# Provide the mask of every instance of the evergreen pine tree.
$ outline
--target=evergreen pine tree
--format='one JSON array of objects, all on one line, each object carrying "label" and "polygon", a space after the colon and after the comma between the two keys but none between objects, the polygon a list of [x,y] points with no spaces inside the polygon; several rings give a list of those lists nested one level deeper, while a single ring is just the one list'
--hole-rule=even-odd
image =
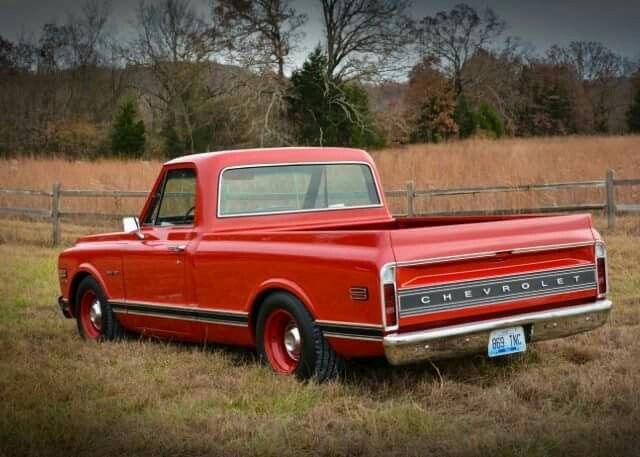
[{"label": "evergreen pine tree", "polygon": [[185,154],[185,149],[184,142],[181,141],[175,126],[175,118],[173,115],[169,115],[165,121],[160,134],[163,140],[164,151],[166,158],[174,158]]},{"label": "evergreen pine tree", "polygon": [[119,111],[114,121],[111,133],[111,138],[112,152],[116,154],[123,154],[129,157],[141,157],[144,151],[145,141],[145,127],[142,120],[136,120],[138,115],[134,99],[127,99],[121,106]]},{"label": "evergreen pine tree", "polygon": [[476,124],[476,120],[474,114],[469,105],[464,97],[460,97],[456,105],[453,117],[459,129],[459,134],[460,138],[467,138],[471,136],[475,133],[477,125]]},{"label": "evergreen pine tree", "polygon": [[384,140],[376,124],[374,116],[370,109],[368,94],[361,86],[355,83],[345,83],[329,76],[327,58],[320,49],[316,48],[309,56],[301,68],[293,73],[288,96],[288,114],[297,131],[298,140],[301,144],[312,145],[369,147],[379,147],[384,144]]},{"label": "evergreen pine tree", "polygon": [[488,133],[492,138],[499,138],[503,136],[504,132],[504,126],[502,120],[496,110],[491,106],[484,102],[479,105],[477,113],[475,113],[476,123],[478,128]]},{"label": "evergreen pine tree", "polygon": [[627,113],[627,122],[629,131],[633,133],[640,133],[640,90],[638,90]]}]

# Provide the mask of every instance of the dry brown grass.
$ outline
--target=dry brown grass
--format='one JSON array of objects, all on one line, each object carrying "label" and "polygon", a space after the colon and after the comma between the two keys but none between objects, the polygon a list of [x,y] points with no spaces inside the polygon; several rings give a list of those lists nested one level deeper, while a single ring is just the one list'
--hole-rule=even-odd
[{"label": "dry brown grass", "polygon": [[[418,145],[375,152],[373,156],[381,173],[385,189],[397,189],[404,188],[406,181],[413,180],[418,189],[491,186],[508,186],[586,180],[604,179],[607,169],[613,169],[618,177],[640,178],[640,136],[621,137],[570,137],[492,140],[480,139],[437,145]],[[417,198],[417,209],[421,211],[448,211],[468,209],[493,209],[559,205],[571,203],[605,202],[604,191],[595,189],[577,189],[558,191],[543,191],[429,198]],[[621,200],[640,201],[640,189],[621,189],[619,196]],[[392,204],[397,211],[403,211],[402,203],[396,200]]]},{"label": "dry brown grass", "polygon": [[[377,151],[372,154],[382,175],[383,184],[386,190],[404,188],[406,181],[413,180],[419,189],[432,188],[463,187],[528,184],[583,180],[603,179],[608,168],[614,169],[619,177],[640,178],[640,136],[620,137],[573,137],[491,140],[479,139],[436,145],[419,145]],[[53,182],[58,181],[66,188],[113,190],[148,190],[160,168],[161,162],[103,160],[92,162],[55,159],[0,160],[0,187],[24,188],[50,190]],[[571,190],[428,198],[417,199],[417,208],[422,211],[440,211],[472,209],[520,208],[530,206],[546,206],[573,203],[604,202],[603,190],[576,189]],[[89,208],[102,212],[136,213],[141,205],[141,199],[85,198],[64,198],[62,205],[68,210],[85,211]],[[48,198],[0,197],[0,205],[48,207]],[[640,202],[640,189],[627,188],[619,192],[620,200]],[[395,197],[391,203],[395,212],[405,211],[403,200]]]},{"label": "dry brown grass", "polygon": [[620,177],[636,177],[640,170],[640,136],[610,137],[565,137],[491,140],[479,139],[432,145],[416,145],[374,152],[372,154],[381,172],[385,187],[394,188],[402,186],[406,180],[414,180],[419,187],[465,187],[536,183],[579,180],[602,179],[608,167],[615,169]]},{"label": "dry brown grass", "polygon": [[430,365],[391,368],[382,361],[351,362],[348,379],[322,385],[297,383],[260,366],[250,351],[221,347],[207,347],[140,340],[94,345],[80,341],[73,322],[63,319],[53,302],[57,292],[55,265],[57,250],[14,244],[0,244],[0,434],[0,456],[94,455],[99,456],[232,456],[239,455],[274,456],[423,456],[635,456],[640,455],[640,287],[640,234],[637,220],[623,219],[617,232],[607,234],[615,308],[609,324],[591,333],[530,346],[524,356],[492,360],[479,356],[438,364],[442,383]]}]

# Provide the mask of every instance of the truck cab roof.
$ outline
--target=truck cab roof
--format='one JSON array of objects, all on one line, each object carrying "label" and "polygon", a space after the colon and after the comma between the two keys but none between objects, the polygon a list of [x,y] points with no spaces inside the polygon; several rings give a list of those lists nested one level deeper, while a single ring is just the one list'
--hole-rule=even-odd
[{"label": "truck cab roof", "polygon": [[176,158],[166,162],[164,166],[190,163],[200,167],[213,165],[220,167],[251,165],[284,163],[323,162],[334,162],[347,161],[365,162],[373,166],[373,161],[370,155],[364,150],[352,148],[330,147],[280,147],[276,148],[262,148],[244,149],[209,152],[188,155]]}]

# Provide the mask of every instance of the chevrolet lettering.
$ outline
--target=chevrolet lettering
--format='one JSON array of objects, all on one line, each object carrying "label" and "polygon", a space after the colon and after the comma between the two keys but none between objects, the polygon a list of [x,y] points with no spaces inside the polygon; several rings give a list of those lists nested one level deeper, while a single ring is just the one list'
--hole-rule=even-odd
[{"label": "chevrolet lettering", "polygon": [[58,275],[61,291],[58,303],[65,317],[75,319],[80,336],[93,342],[117,339],[130,332],[177,340],[253,347],[265,363],[278,373],[322,380],[338,376],[348,358],[382,357],[396,365],[461,356],[481,352],[492,358],[525,351],[534,342],[590,331],[606,323],[612,305],[608,295],[606,247],[588,215],[536,215],[393,218],[387,208],[380,177],[370,156],[363,150],[340,148],[277,148],[197,154],[174,159],[163,166],[139,215],[123,219],[123,231],[83,237],[58,257]]},{"label": "chevrolet lettering", "polygon": [[469,281],[424,288],[406,289],[399,293],[400,303],[400,315],[405,316],[473,306],[479,306],[486,303],[498,303],[526,297],[536,297],[560,293],[564,291],[587,290],[596,288],[596,272],[595,265],[589,265],[584,267],[559,270],[544,271],[533,274],[515,276],[501,277],[494,280]]}]

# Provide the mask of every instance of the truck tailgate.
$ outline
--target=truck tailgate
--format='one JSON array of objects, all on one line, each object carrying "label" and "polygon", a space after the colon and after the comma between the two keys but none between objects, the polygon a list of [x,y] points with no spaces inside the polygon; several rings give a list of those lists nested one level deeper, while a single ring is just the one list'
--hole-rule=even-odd
[{"label": "truck tailgate", "polygon": [[396,278],[399,325],[401,329],[427,328],[474,320],[480,320],[522,312],[579,303],[597,295],[597,277],[594,256],[594,239],[590,214],[528,218],[435,227],[403,229],[389,232],[397,265]]}]

